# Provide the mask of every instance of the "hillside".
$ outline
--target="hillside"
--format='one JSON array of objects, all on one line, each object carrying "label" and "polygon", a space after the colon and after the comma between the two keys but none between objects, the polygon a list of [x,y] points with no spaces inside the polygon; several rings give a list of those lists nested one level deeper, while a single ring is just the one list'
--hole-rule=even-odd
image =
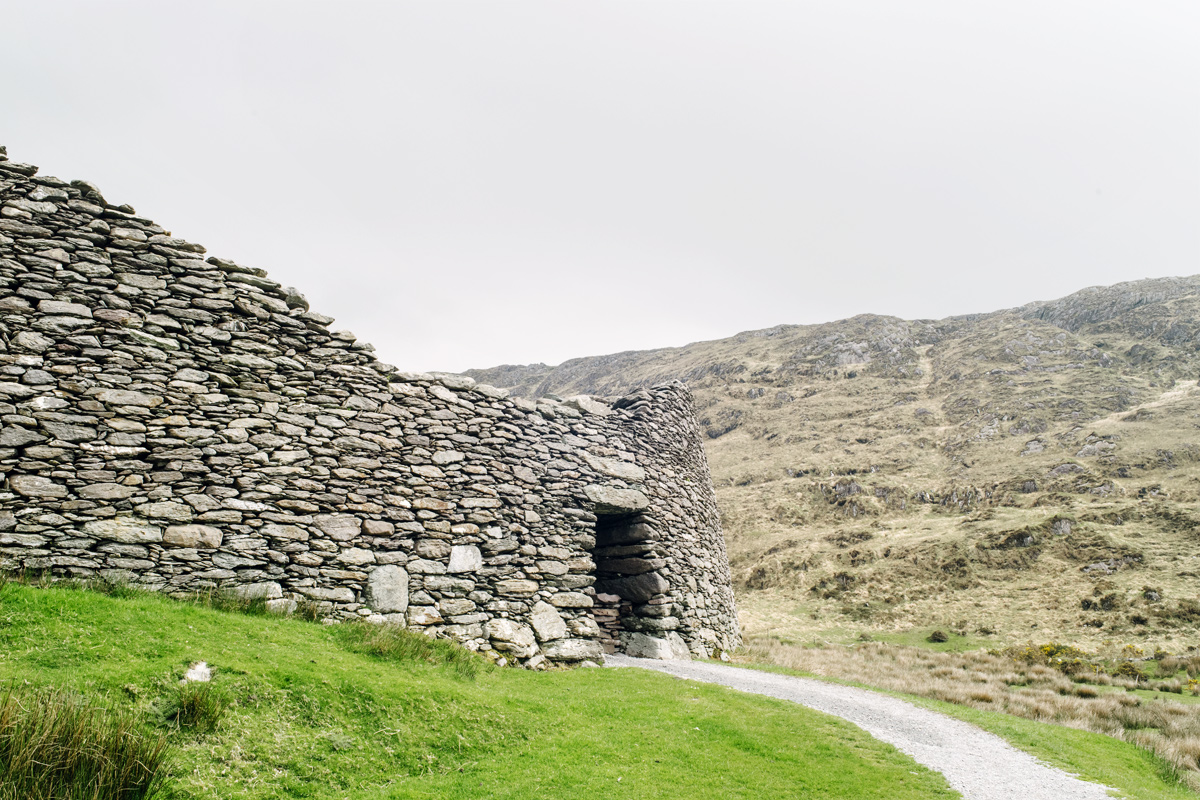
[{"label": "hillside", "polygon": [[673,378],[687,380],[695,394],[718,492],[745,633],[848,639],[863,635],[885,638],[941,627],[994,642],[1061,637],[1086,645],[1119,638],[1178,649],[1194,641],[1200,617],[1200,485],[1194,465],[1200,457],[1200,356],[1200,276],[1155,279],[1085,289],[1067,297],[987,314],[914,321],[870,315],[819,325],[784,325],[684,347],[577,359],[558,365],[504,366],[468,374],[526,397],[583,393],[610,396]]}]

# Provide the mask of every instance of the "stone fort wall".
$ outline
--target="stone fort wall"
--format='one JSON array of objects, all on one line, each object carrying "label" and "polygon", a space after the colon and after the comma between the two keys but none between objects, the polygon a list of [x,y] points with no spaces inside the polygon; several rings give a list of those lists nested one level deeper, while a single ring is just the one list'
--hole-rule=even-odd
[{"label": "stone fort wall", "polygon": [[587,397],[529,402],[460,375],[404,373],[375,359],[372,348],[310,309],[305,297],[256,270],[213,257],[122,205],[108,204],[94,184],[39,176],[35,167],[12,162],[0,152],[0,571],[49,571],[56,576],[126,581],[174,594],[225,589],[266,598],[272,608],[286,612],[301,602],[316,603],[325,617],[393,621],[455,639],[507,662],[580,661],[612,649],[660,657],[708,655],[738,644],[734,599],[712,485],[688,389],[678,383],[642,390],[611,405]]}]

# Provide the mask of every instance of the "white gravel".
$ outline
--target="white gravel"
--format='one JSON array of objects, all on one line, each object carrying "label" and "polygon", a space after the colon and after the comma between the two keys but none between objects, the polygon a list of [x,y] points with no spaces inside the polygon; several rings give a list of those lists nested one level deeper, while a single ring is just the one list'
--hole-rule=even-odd
[{"label": "white gravel", "polygon": [[663,661],[610,655],[605,657],[605,666],[651,669],[687,679],[723,685],[735,689],[791,701],[852,722],[877,739],[891,744],[928,768],[943,773],[949,784],[967,800],[1098,800],[1111,797],[1107,787],[1084,781],[1043,763],[995,736],[967,723],[913,705],[902,700],[861,689],[814,680],[703,662]]}]

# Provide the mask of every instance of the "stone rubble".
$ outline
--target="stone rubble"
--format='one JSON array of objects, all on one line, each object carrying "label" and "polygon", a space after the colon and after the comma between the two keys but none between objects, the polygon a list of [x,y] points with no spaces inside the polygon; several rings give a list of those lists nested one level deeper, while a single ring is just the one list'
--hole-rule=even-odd
[{"label": "stone rubble", "polygon": [[376,359],[373,349],[316,312],[299,292],[171,234],[125,205],[112,205],[93,184],[41,176],[34,167],[10,161],[0,147],[0,531],[0,570],[126,582],[174,594],[221,590],[263,599],[273,611],[288,612],[307,602],[326,618],[393,622],[454,639],[507,663],[595,662],[604,649],[669,659],[714,655],[738,644],[736,613],[715,498],[689,391],[679,382],[641,390],[610,405],[591,397],[528,402],[462,375],[405,373]]}]

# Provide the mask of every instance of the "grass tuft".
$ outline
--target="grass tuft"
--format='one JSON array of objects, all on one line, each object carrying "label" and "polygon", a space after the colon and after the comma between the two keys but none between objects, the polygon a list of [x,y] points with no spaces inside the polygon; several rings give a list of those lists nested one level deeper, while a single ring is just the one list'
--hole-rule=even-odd
[{"label": "grass tuft", "polygon": [[163,725],[176,730],[184,730],[199,733],[210,733],[216,730],[225,711],[226,701],[220,692],[209,682],[187,682],[179,686],[176,691],[168,695],[158,708],[158,715]]},{"label": "grass tuft", "polygon": [[0,699],[0,800],[150,800],[160,795],[168,764],[168,743],[166,737],[145,734],[133,716],[88,705],[81,697],[59,690],[20,691],[10,688]]},{"label": "grass tuft", "polygon": [[369,655],[391,662],[420,662],[449,668],[452,672],[462,678],[473,679],[489,666],[483,658],[452,641],[432,638],[424,634],[408,630],[401,626],[392,624],[377,625],[365,622],[354,622],[334,626],[333,631],[335,637],[343,646],[352,651]]},{"label": "grass tuft", "polygon": [[182,598],[199,606],[229,613],[236,613],[253,616],[264,616],[268,614],[267,600],[266,596],[250,596],[227,590],[215,590]]}]

